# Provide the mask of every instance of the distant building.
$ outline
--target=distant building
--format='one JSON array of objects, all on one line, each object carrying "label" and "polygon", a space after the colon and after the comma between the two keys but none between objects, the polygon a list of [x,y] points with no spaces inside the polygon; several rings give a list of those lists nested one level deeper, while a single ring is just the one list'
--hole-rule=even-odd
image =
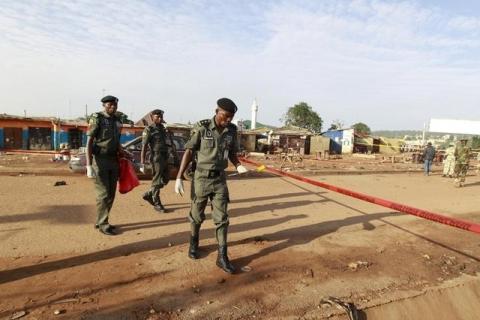
[{"label": "distant building", "polygon": [[271,137],[271,141],[274,148],[286,152],[290,149],[295,151],[301,154],[310,154],[310,137],[314,134],[310,131],[299,127],[289,126],[290,127],[277,128],[272,130]]},{"label": "distant building", "polygon": [[[61,144],[68,144],[69,148],[76,149],[86,146],[88,123],[84,120],[63,120],[52,117],[26,117],[3,114],[0,114],[0,149],[48,150],[58,150]],[[123,125],[120,142],[125,143],[142,134],[145,125]],[[188,139],[190,132],[190,126],[181,124],[167,124],[166,126],[176,135],[182,136]]]},{"label": "distant building", "polygon": [[330,147],[331,147],[330,154],[342,154],[352,153],[354,150],[354,129],[352,128],[345,129],[331,130],[321,133],[322,136],[330,138],[331,142]]}]

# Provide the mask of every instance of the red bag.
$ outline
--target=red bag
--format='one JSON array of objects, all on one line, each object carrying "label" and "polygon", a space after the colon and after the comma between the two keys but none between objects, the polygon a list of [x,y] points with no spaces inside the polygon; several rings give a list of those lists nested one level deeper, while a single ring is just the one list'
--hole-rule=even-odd
[{"label": "red bag", "polygon": [[132,162],[125,158],[119,158],[119,174],[118,187],[121,194],[127,193],[140,184],[139,180],[136,174],[134,166]]}]

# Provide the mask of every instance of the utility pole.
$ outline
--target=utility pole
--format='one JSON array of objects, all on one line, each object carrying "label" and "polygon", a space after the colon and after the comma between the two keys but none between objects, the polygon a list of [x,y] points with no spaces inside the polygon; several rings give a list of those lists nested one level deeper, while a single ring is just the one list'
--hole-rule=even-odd
[{"label": "utility pole", "polygon": [[426,133],[426,123],[424,122],[423,130],[422,141],[422,145],[425,145]]}]

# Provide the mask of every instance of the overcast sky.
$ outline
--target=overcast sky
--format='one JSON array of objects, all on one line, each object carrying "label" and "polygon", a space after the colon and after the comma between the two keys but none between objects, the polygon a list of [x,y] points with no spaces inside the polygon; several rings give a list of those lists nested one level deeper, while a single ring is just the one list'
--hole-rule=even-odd
[{"label": "overcast sky", "polygon": [[217,98],[225,96],[234,100],[240,108],[236,118],[249,119],[252,101],[256,97],[259,103],[258,122],[280,125],[279,119],[289,107],[300,101],[308,102],[324,120],[324,128],[337,118],[347,125],[362,121],[374,129],[421,129],[430,118],[480,119],[480,1],[445,0],[405,1],[225,1],[166,1],[45,1],[0,0],[0,113],[36,116],[76,117],[84,115],[86,104],[90,113],[101,109],[99,99],[106,93],[120,98],[119,109],[136,121],[155,106],[164,109],[167,122],[192,122],[212,116]]}]

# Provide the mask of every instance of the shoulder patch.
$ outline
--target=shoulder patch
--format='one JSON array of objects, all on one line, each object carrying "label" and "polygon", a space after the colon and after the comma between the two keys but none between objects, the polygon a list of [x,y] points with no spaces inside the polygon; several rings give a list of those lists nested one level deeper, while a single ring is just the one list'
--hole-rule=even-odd
[{"label": "shoulder patch", "polygon": [[211,123],[211,119],[205,119],[198,122],[198,124],[200,124],[202,126],[208,127]]}]

